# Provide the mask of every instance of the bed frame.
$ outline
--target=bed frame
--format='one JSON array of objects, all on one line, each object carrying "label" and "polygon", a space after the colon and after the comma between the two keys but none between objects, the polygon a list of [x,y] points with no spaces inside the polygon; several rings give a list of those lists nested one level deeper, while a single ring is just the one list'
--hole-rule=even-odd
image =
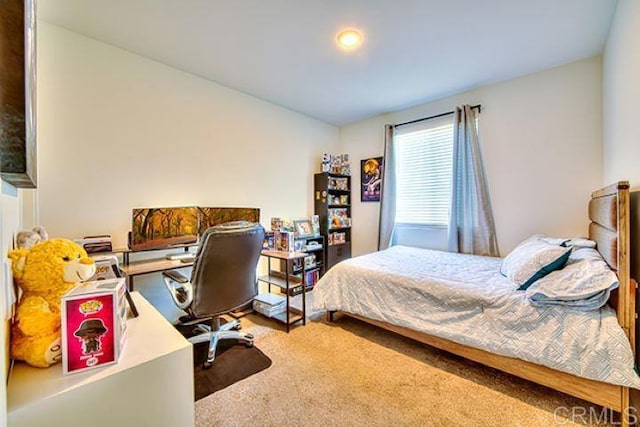
[{"label": "bed frame", "polygon": [[[522,360],[495,354],[438,337],[399,326],[346,312],[340,313],[363,321],[457,355],[562,392],[611,409],[621,413],[621,426],[628,426],[637,413],[630,405],[630,388],[583,378]],[[621,181],[592,193],[589,205],[589,239],[597,241],[597,248],[612,269],[617,273],[620,285],[617,291],[613,293],[609,303],[616,309],[618,322],[628,337],[635,357],[635,299],[636,283],[630,279],[630,256],[629,181]],[[327,317],[332,322],[335,312],[329,312]]]}]

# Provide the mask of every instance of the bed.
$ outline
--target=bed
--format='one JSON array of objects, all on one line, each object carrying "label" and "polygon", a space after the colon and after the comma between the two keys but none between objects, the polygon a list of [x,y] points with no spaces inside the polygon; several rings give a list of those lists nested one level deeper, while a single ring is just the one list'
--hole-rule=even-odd
[{"label": "bed", "polygon": [[628,425],[635,412],[630,406],[630,389],[640,389],[640,379],[634,370],[635,350],[635,282],[629,278],[629,183],[622,181],[592,193],[589,205],[589,239],[596,242],[598,252],[617,276],[618,288],[612,292],[607,305],[597,310],[578,310],[561,306],[534,307],[524,292],[515,290],[512,283],[500,274],[501,259],[449,253],[404,247],[393,247],[387,250],[350,259],[335,266],[319,281],[314,291],[314,308],[327,310],[331,321],[336,311],[411,338],[421,342],[620,412],[623,425]]}]

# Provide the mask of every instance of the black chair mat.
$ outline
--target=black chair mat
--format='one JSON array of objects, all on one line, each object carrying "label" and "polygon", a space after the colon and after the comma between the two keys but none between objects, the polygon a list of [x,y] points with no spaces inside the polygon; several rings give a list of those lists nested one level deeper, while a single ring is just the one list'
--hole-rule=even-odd
[{"label": "black chair mat", "polygon": [[[255,346],[249,348],[235,340],[222,340],[218,342],[215,361],[210,369],[203,369],[203,364],[207,357],[209,342],[197,343],[193,347],[195,400],[196,401],[231,385],[263,370],[271,366],[272,362],[266,355]],[[176,325],[176,327],[185,337],[193,336],[193,326]]]}]

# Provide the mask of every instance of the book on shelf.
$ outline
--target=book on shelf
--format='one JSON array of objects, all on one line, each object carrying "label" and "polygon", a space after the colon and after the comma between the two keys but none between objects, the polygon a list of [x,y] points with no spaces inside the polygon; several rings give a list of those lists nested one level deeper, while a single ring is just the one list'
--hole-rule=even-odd
[{"label": "book on shelf", "polygon": [[305,283],[308,288],[311,287],[315,286],[319,278],[319,270],[314,270],[305,273]]}]

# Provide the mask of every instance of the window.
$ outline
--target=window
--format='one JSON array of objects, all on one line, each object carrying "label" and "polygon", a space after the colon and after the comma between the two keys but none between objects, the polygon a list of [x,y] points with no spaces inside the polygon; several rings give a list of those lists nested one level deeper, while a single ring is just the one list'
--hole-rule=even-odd
[{"label": "window", "polygon": [[451,191],[452,160],[453,154],[453,116],[447,116],[400,128],[396,134],[397,150],[397,175],[396,224],[404,224],[446,226],[448,222]]}]

